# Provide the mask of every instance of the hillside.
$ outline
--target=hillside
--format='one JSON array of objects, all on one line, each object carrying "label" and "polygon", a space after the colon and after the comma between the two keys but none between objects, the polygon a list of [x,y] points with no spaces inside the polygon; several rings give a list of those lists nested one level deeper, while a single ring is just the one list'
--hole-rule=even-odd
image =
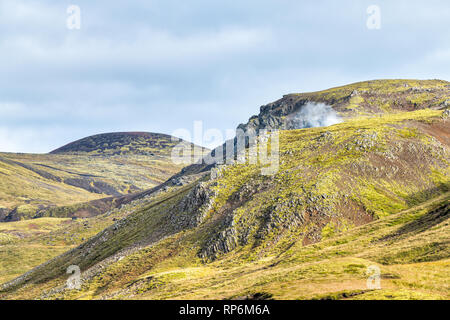
[{"label": "hillside", "polygon": [[[304,246],[298,241],[287,250],[277,255],[269,255],[264,258],[249,260],[244,252],[236,251],[223,258],[211,263],[203,263],[196,255],[196,251],[187,246],[180,250],[179,245],[194,244],[198,238],[192,233],[170,237],[153,246],[124,250],[112,258],[99,263],[83,274],[83,290],[67,290],[64,285],[67,275],[51,280],[43,274],[55,265],[51,264],[33,273],[29,284],[11,288],[0,293],[2,299],[20,298],[63,299],[216,299],[449,299],[448,269],[450,265],[448,247],[450,231],[448,221],[450,209],[450,195],[447,194],[410,209],[333,236],[317,244]],[[379,266],[381,271],[381,290],[368,290],[366,284],[367,268],[374,265]],[[72,257],[78,256],[72,251]]]},{"label": "hillside", "polygon": [[[443,81],[390,80],[365,82],[314,93],[289,95],[274,103],[261,108],[261,113],[241,127],[286,129],[280,132],[280,169],[272,176],[261,176],[262,164],[232,164],[214,167],[214,176],[202,175],[199,181],[154,194],[148,201],[132,208],[117,209],[116,214],[127,215],[72,249],[2,286],[0,298],[87,299],[113,298],[154,299],[228,299],[241,298],[308,299],[316,298],[339,299],[401,299],[450,298],[447,272],[450,262],[449,213],[450,163],[450,122],[447,102],[450,98],[450,83]],[[340,118],[340,122],[327,127],[298,127],[297,115],[310,103],[328,105]],[[65,287],[66,270],[69,265],[78,265],[82,271],[83,284],[81,290],[70,290]],[[367,266],[378,265],[382,273],[382,290],[367,290]],[[184,169],[177,177],[208,170],[211,166],[195,165]]]},{"label": "hillside", "polygon": [[[261,106],[259,114],[251,117],[247,123],[240,124],[237,128],[247,132],[258,132],[264,129],[268,130],[277,129],[286,130],[299,129],[318,126],[328,126],[349,119],[355,118],[379,116],[423,109],[441,110],[450,107],[450,82],[442,80],[420,80],[399,79],[395,80],[375,80],[360,82],[316,92],[287,94],[277,101]],[[212,166],[201,164],[195,164],[183,169],[185,173],[196,173],[209,170]],[[449,139],[448,135],[444,132],[440,132],[437,136],[438,139]],[[306,116],[312,118],[311,122],[305,120]],[[334,113],[329,117],[330,112]]]},{"label": "hillside", "polygon": [[50,154],[24,154],[0,153],[0,220],[12,221],[24,218],[30,218],[42,215],[45,210],[59,206],[69,206],[103,198],[110,196],[117,197],[150,189],[163,182],[180,170],[181,166],[173,163],[170,158],[172,148],[177,142],[166,135],[149,133],[112,133],[85,138],[54,151]]},{"label": "hillside", "polygon": [[[104,212],[99,212],[95,215],[91,215],[77,219],[66,218],[65,214],[60,215],[59,208],[54,209],[52,217],[46,216],[28,220],[0,223],[0,283],[10,280],[38,265],[81,244],[99,232],[135,211],[150,204],[156,196],[182,187],[168,183],[163,187],[156,187],[148,191],[119,198],[114,198],[114,202],[109,206],[105,198],[97,201],[104,201],[104,207],[100,207]],[[66,210],[71,210],[75,213],[86,205],[82,204],[78,206],[67,207]]]},{"label": "hillside", "polygon": [[118,132],[112,133],[100,134],[84,138],[68,144],[49,153],[52,154],[79,154],[100,155],[104,156],[109,155],[125,155],[130,154],[134,155],[165,156],[170,156],[170,152],[174,146],[181,142],[170,135],[144,132]]},{"label": "hillside", "polygon": [[450,88],[450,83],[442,80],[377,80],[361,82],[317,92],[289,94],[279,100],[261,107],[259,115],[251,117],[246,125],[241,123],[240,127],[248,129],[253,128],[257,130],[274,128],[285,129],[299,129],[292,116],[296,114],[308,103],[320,103],[328,105],[340,116],[345,119],[362,116],[369,116],[430,108],[431,109],[441,109],[450,106],[449,92]]}]

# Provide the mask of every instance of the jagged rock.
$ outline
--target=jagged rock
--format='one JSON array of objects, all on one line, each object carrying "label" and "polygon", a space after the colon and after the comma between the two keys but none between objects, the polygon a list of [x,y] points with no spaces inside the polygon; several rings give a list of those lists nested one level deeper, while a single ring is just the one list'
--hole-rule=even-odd
[{"label": "jagged rock", "polygon": [[173,208],[172,213],[169,217],[169,219],[175,228],[179,230],[182,229],[195,227],[202,223],[206,215],[211,208],[214,200],[215,192],[208,188],[205,183],[199,183]]},{"label": "jagged rock", "polygon": [[235,249],[238,245],[238,238],[236,229],[233,227],[229,227],[218,234],[214,240],[212,241],[200,252],[199,256],[204,259],[212,260],[218,257],[218,255],[230,252]]},{"label": "jagged rock", "polygon": [[183,177],[178,177],[173,179],[172,178],[171,182],[173,185],[178,186],[183,186],[189,183],[189,181]]},{"label": "jagged rock", "polygon": [[257,134],[264,129],[270,130],[275,129],[289,129],[289,125],[285,123],[286,121],[285,117],[294,112],[298,110],[309,101],[307,99],[301,100],[293,104],[292,98],[288,95],[282,99],[273,103],[260,107],[260,113],[258,116],[254,116],[250,118],[247,124],[240,124],[237,128],[246,131],[244,132],[249,132],[253,131]]},{"label": "jagged rock", "polygon": [[346,149],[349,150],[353,150],[366,152],[373,148],[377,143],[378,134],[376,132],[374,133],[368,133],[362,134],[359,138],[355,139],[351,144],[346,145]]},{"label": "jagged rock", "polygon": [[3,221],[6,217],[8,215],[9,211],[7,208],[0,208],[0,221]]}]

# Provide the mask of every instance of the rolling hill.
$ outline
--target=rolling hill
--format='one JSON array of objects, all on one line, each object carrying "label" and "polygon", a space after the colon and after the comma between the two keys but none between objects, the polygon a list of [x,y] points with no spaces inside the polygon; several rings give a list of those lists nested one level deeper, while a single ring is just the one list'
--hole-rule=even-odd
[{"label": "rolling hill", "polygon": [[125,155],[129,154],[134,155],[165,156],[170,156],[172,148],[180,142],[169,135],[156,133],[140,132],[117,132],[113,133],[100,134],[81,139],[66,145],[49,153],[52,154],[83,154],[109,156],[114,155]]},{"label": "rolling hill", "polygon": [[[222,165],[197,164],[185,168],[164,185],[131,201],[125,206],[80,222],[72,220],[62,234],[60,229],[46,231],[39,239],[32,235],[29,245],[43,244],[41,264],[13,280],[15,273],[9,270],[2,276],[6,283],[1,286],[0,298],[5,299],[279,299],[449,299],[450,235],[449,229],[450,149],[450,82],[438,80],[379,80],[358,83],[313,93],[291,94],[261,108],[260,113],[238,127],[257,131],[264,129],[280,129],[279,170],[273,175],[260,175],[265,163],[238,163]],[[326,127],[311,127],[305,119],[307,107],[314,116],[319,108],[331,114],[340,120]],[[82,285],[80,291],[66,287],[67,268],[72,265],[80,266]],[[367,288],[367,272],[372,265],[381,269],[381,290]],[[59,255],[48,250],[48,244],[67,243],[72,238],[71,249]],[[8,247],[18,244],[12,231],[2,232]],[[168,182],[190,176],[189,184],[169,187]],[[95,232],[77,231],[91,221]],[[17,263],[11,260],[6,269],[12,270]],[[77,237],[85,233],[84,241]]]},{"label": "rolling hill", "polygon": [[45,215],[47,210],[62,206],[71,206],[108,197],[118,197],[147,190],[158,185],[180,170],[181,166],[173,163],[170,159],[172,148],[180,142],[167,135],[151,133],[134,133],[115,133],[103,134],[85,138],[67,145],[48,154],[24,154],[0,153],[0,221],[11,221]]}]

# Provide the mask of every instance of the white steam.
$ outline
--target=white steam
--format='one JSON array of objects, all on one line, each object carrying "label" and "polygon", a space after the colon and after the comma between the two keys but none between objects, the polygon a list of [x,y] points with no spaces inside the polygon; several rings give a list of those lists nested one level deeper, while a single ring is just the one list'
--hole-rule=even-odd
[{"label": "white steam", "polygon": [[342,122],[342,120],[332,108],[332,107],[323,103],[318,103],[308,102],[298,111],[290,116],[288,122],[288,126],[292,129],[298,129],[316,127],[324,127],[336,124]]}]

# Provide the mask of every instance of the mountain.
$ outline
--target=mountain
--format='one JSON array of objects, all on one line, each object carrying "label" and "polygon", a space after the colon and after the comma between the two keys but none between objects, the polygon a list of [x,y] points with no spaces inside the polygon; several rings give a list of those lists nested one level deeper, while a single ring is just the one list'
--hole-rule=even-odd
[{"label": "mountain", "polygon": [[[448,94],[450,89],[450,83],[442,80],[400,80],[376,80],[361,82],[317,92],[289,94],[279,100],[261,107],[259,115],[251,117],[248,122],[239,126],[245,130],[255,129],[255,130],[276,128],[281,129],[299,129],[298,122],[294,116],[307,104],[324,104],[331,107],[342,119],[386,114],[424,109],[439,109],[450,107],[450,99]],[[312,115],[317,117],[317,113]]]},{"label": "mountain", "polygon": [[46,211],[63,206],[72,206],[96,200],[93,204],[103,204],[102,198],[115,197],[141,192],[159,185],[180,170],[182,166],[171,161],[171,152],[174,146],[183,141],[164,134],[146,133],[134,133],[117,133],[103,134],[85,138],[69,144],[48,154],[24,154],[0,153],[0,221],[10,221],[47,215]]},{"label": "mountain", "polygon": [[[81,221],[71,221],[62,229],[50,230],[38,238],[33,237],[27,245],[42,244],[42,256],[53,255],[51,259],[15,279],[13,269],[17,262],[10,259],[2,278],[9,281],[1,287],[0,298],[85,299],[270,299],[448,299],[450,256],[449,202],[450,198],[450,113],[449,108],[450,82],[438,80],[379,80],[353,84],[314,93],[292,94],[261,108],[260,114],[239,127],[259,132],[263,129],[282,129],[279,133],[279,170],[272,175],[261,175],[265,163],[238,163],[219,165],[196,164],[188,167],[158,187],[105,214]],[[82,285],[80,290],[72,290],[66,287],[67,269],[71,265],[80,266]],[[378,268],[381,273],[381,290],[366,287],[367,272]],[[45,246],[71,242],[71,249],[60,255],[52,254]],[[20,242],[10,230],[3,235],[10,250]],[[173,184],[180,179],[186,179],[187,184]],[[335,123],[325,127],[317,125]]]},{"label": "mountain", "polygon": [[[424,109],[439,110],[450,108],[450,99],[449,94],[450,82],[442,80],[420,80],[398,79],[396,80],[376,80],[366,81],[315,92],[288,94],[276,101],[260,107],[260,113],[251,117],[247,123],[240,124],[237,129],[246,132],[253,132],[257,133],[261,130],[279,129],[284,130],[301,129],[316,126],[325,126],[349,119],[364,118]],[[196,173],[210,170],[214,166],[203,164],[194,164],[183,169],[180,176],[191,173]],[[438,139],[448,139],[444,132],[438,134]],[[314,119],[311,123],[304,121],[305,116],[309,116]],[[302,112],[305,108],[309,112]]]},{"label": "mountain", "polygon": [[52,154],[71,154],[108,155],[148,155],[152,156],[159,155],[170,156],[170,152],[174,146],[180,143],[179,139],[173,137],[165,134],[142,132],[119,132],[113,133],[100,134],[81,139],[66,145],[49,153]]}]

